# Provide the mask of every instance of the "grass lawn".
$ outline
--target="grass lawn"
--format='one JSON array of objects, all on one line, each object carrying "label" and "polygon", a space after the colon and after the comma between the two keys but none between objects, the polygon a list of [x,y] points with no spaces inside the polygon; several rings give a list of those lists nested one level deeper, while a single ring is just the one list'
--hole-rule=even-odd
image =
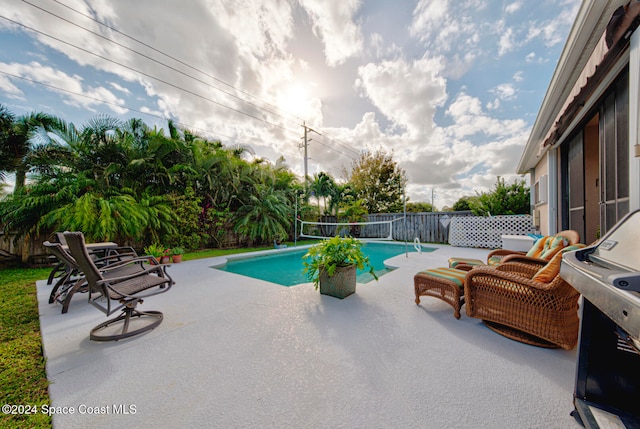
[{"label": "grass lawn", "polygon": [[[45,368],[45,361],[43,356],[35,282],[47,278],[52,268],[0,268],[0,387],[3,397],[1,405],[8,405],[36,406],[39,412],[44,404],[49,406],[48,385]],[[51,418],[40,412],[33,414],[5,414],[3,411],[0,415],[0,428],[51,428]],[[267,249],[272,247],[229,249],[209,249],[186,253],[182,260],[191,260]],[[312,244],[320,240],[297,241],[299,245]],[[287,242],[287,246],[292,246],[293,242]]]},{"label": "grass lawn", "polygon": [[[42,349],[35,282],[48,276],[50,268],[12,268],[0,270],[0,386],[2,390],[2,404],[30,406],[37,406],[39,411],[43,405],[49,405],[48,386]],[[5,407],[0,417],[0,428],[51,428],[51,417],[39,412],[32,414],[5,414]]]}]

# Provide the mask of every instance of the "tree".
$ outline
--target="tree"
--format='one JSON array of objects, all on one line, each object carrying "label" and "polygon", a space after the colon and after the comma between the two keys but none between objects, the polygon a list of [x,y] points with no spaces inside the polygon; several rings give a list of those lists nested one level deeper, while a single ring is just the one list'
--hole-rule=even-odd
[{"label": "tree", "polygon": [[433,206],[429,203],[423,202],[408,202],[406,205],[406,211],[409,212],[419,213],[420,212],[433,212],[435,211]]},{"label": "tree", "polygon": [[33,113],[21,116],[16,118],[5,106],[0,105],[0,180],[4,180],[7,173],[15,173],[15,186],[14,191],[21,189],[25,184],[27,174],[35,165],[50,162],[45,152],[39,150],[41,146],[58,146],[57,142],[50,137],[49,133],[58,130],[61,123],[60,119],[43,113]]},{"label": "tree", "polygon": [[291,220],[291,211],[283,191],[278,191],[270,187],[263,184],[259,184],[255,186],[255,192],[248,197],[248,201],[241,207],[236,214],[236,221],[234,230],[243,236],[248,238],[252,241],[258,239],[275,239],[279,237],[288,236],[288,230]]},{"label": "tree", "polygon": [[320,197],[323,197],[324,210],[327,211],[330,209],[327,203],[327,197],[331,196],[335,192],[336,186],[335,182],[333,178],[330,174],[323,172],[315,174],[309,188],[310,192],[314,195],[317,201],[318,209],[318,216],[320,217],[322,214],[320,204]]},{"label": "tree", "polygon": [[503,179],[498,177],[494,190],[488,193],[483,193],[478,196],[477,205],[473,205],[473,210],[476,215],[486,216],[487,215],[502,215],[529,214],[530,210],[530,190],[525,181],[516,179],[511,185],[507,185]]},{"label": "tree", "polygon": [[407,181],[405,173],[393,159],[392,155],[380,150],[374,153],[365,152],[352,164],[351,171],[348,175],[348,181],[352,186],[356,199],[362,199],[369,213],[398,212],[403,211],[403,193]]},{"label": "tree", "polygon": [[478,204],[478,196],[464,196],[454,203],[453,208],[452,206],[453,211],[468,211],[472,210],[473,206]]}]

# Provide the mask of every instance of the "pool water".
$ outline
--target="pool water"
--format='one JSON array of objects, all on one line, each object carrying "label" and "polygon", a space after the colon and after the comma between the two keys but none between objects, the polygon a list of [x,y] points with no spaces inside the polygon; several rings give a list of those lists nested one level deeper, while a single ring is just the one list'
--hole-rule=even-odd
[{"label": "pool water", "polygon": [[[285,286],[292,286],[310,282],[303,272],[304,267],[302,260],[308,249],[301,249],[287,252],[230,260],[224,265],[213,268],[263,280]],[[408,246],[389,243],[374,243],[370,242],[363,245],[363,250],[368,257],[378,278],[379,277],[393,270],[384,266],[385,260],[403,253],[407,250],[412,253],[416,251],[412,244]],[[357,270],[357,283],[367,283],[374,279],[370,273]],[[422,246],[422,252],[430,252],[436,249]]]}]

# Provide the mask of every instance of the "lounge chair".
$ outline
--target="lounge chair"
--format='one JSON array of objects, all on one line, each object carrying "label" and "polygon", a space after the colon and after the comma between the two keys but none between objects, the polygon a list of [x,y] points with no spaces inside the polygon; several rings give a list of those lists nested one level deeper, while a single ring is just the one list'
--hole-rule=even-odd
[{"label": "lounge chair", "polygon": [[[67,313],[70,302],[74,294],[79,291],[86,291],[86,282],[82,273],[76,261],[67,250],[60,242],[53,242],[45,241],[43,244],[48,251],[59,261],[59,265],[63,269],[57,269],[61,274],[55,277],[57,280],[51,291],[49,299],[49,303],[59,302],[62,306],[62,314]],[[108,275],[116,275],[114,268],[122,264],[122,270],[117,274],[131,273],[139,269],[127,262],[138,256],[131,248],[132,252],[124,253],[114,253],[109,256],[93,259],[94,264],[102,270],[109,266]]]},{"label": "lounge chair", "polygon": [[[89,295],[89,302],[108,316],[121,309],[122,313],[117,317],[100,324],[91,330],[90,339],[96,341],[115,341],[137,335],[155,328],[162,322],[163,314],[157,311],[140,311],[135,308],[144,298],[166,292],[175,284],[166,271],[166,265],[146,265],[132,274],[122,274],[123,264],[113,268],[107,267],[102,270],[98,269],[91,258],[85,244],[84,237],[81,232],[66,232],[65,237],[71,254],[84,274],[88,285]],[[140,264],[149,259],[145,256],[127,261],[128,264]],[[112,270],[119,271],[116,276],[107,275]],[[131,331],[129,326],[134,324],[136,328]]]},{"label": "lounge chair", "polygon": [[449,259],[449,267],[468,271],[473,267],[482,265],[493,266],[508,262],[522,262],[537,265],[539,268],[547,264],[548,261],[565,247],[575,245],[580,243],[580,236],[578,232],[573,230],[564,230],[554,236],[545,236],[536,241],[532,247],[528,252],[523,252],[504,249],[495,249],[488,254],[486,264],[483,260],[475,259],[459,258],[453,257]]},{"label": "lounge chair", "polygon": [[579,293],[558,275],[563,252],[578,249],[586,246],[579,244],[564,248],[562,252],[557,253],[547,265],[540,269],[533,265],[505,263],[493,267],[483,266],[473,268],[465,277],[464,290],[466,314],[470,317],[482,319],[489,328],[507,337],[524,343],[543,347],[554,348],[560,347],[569,350],[575,347],[578,337],[579,320],[578,315],[578,303]]}]

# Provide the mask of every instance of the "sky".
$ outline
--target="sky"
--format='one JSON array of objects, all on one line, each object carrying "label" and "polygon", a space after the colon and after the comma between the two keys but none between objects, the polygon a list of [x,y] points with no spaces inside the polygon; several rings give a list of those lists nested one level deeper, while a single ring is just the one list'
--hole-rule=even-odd
[{"label": "sky", "polygon": [[282,156],[291,170],[303,176],[303,126],[308,127],[308,173],[328,172],[340,181],[363,151],[390,153],[409,178],[406,193],[410,202],[432,202],[440,209],[465,196],[492,190],[499,175],[509,183],[520,177],[514,173],[581,1],[578,0],[225,0],[0,0],[0,102],[17,116],[43,111],[80,126],[101,114],[126,120],[138,117],[150,126],[165,127],[169,118],[185,128],[230,147],[247,147],[254,155],[275,163]]}]

